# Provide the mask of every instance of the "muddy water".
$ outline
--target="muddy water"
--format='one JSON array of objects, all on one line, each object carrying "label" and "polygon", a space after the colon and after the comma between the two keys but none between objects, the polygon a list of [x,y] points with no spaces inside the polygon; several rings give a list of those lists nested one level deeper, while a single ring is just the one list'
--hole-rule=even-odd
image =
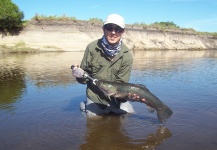
[{"label": "muddy water", "polygon": [[13,54],[0,56],[0,150],[21,150],[25,149],[40,150],[48,149],[57,150],[91,149],[95,150],[100,149],[113,150],[118,149],[156,149],[163,150],[174,149],[178,150],[189,149],[193,149],[202,150],[207,149],[212,150],[217,149],[217,72],[217,52],[213,51],[196,51],[192,52],[184,51],[160,51],[150,52],[132,52],[134,57],[134,63],[130,82],[135,83],[145,84],[149,89],[153,93],[172,109],[174,113],[170,119],[164,124],[159,124],[157,120],[156,113],[149,113],[145,105],[140,103],[131,103],[134,107],[136,113],[129,116],[122,116],[108,115],[99,120],[90,120],[84,117],[79,109],[79,103],[85,99],[85,85],[78,84],[71,75],[70,64],[79,63],[84,53],[81,52],[48,53],[34,54]]}]

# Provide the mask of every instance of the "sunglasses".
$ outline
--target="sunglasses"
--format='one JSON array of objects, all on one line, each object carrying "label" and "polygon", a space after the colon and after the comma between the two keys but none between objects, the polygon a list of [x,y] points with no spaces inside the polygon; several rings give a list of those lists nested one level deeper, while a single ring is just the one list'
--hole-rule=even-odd
[{"label": "sunglasses", "polygon": [[105,25],[104,26],[104,27],[106,30],[111,32],[115,30],[116,33],[121,33],[125,30],[119,26],[112,24],[107,24]]}]

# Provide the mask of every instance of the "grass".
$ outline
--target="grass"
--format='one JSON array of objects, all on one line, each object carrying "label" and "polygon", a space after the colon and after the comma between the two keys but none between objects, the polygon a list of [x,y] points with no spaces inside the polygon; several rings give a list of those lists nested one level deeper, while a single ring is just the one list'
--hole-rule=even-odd
[{"label": "grass", "polygon": [[17,43],[16,43],[13,48],[14,49],[25,48],[26,47],[26,43],[22,41],[21,41]]},{"label": "grass", "polygon": [[[175,23],[168,21],[166,22],[157,22],[150,24],[149,25],[143,22],[140,23],[138,22],[132,24],[128,24],[128,25],[141,27],[142,29],[153,28],[154,28],[160,31],[165,31],[173,29],[174,30],[179,30],[183,31],[183,33],[189,32],[198,34],[209,35],[213,36],[217,38],[217,32],[201,32],[194,30],[196,29],[190,28],[182,28],[175,24]],[[52,16],[46,16],[37,14],[29,21],[24,21],[23,26],[26,26],[31,20],[35,20],[40,22],[41,21],[77,21],[79,20],[75,17],[69,17],[64,14],[65,15],[59,16],[54,15]],[[102,24],[103,22],[103,20],[98,18],[91,18],[88,20],[87,21],[92,23],[95,24]]]},{"label": "grass", "polygon": [[4,54],[11,53],[35,53],[40,51],[37,49],[31,48],[26,46],[26,43],[22,41],[21,41],[17,43],[13,46],[7,46],[4,44],[5,45],[0,45],[0,49],[1,49],[0,53]]},{"label": "grass", "polygon": [[31,20],[42,21],[64,21],[73,20],[71,21],[77,20],[76,17],[68,17],[65,15],[59,16],[53,15],[55,16],[48,16],[40,15],[36,14]]}]

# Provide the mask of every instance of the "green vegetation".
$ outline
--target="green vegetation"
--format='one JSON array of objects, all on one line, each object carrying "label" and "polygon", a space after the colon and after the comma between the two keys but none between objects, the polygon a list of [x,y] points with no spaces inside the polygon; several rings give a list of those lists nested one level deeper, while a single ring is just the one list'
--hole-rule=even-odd
[{"label": "green vegetation", "polygon": [[214,36],[217,38],[217,32],[215,32],[213,33],[210,34]]},{"label": "green vegetation", "polygon": [[100,23],[98,24],[103,23],[103,20],[102,19],[94,18],[90,18],[88,21],[95,24]]},{"label": "green vegetation", "polygon": [[0,111],[1,109],[10,111],[10,110],[14,109],[13,103],[18,100],[22,95],[22,94],[25,90],[26,86],[25,84],[25,80],[23,72],[20,68],[13,69],[13,68],[8,69],[2,68],[1,71],[1,79],[0,86],[1,96],[0,105],[6,106],[4,107],[0,107]]},{"label": "green vegetation", "polygon": [[139,23],[137,22],[132,25],[144,28],[155,28],[159,30],[164,31],[167,29],[179,29],[185,31],[191,31],[195,32],[195,30],[191,28],[181,28],[173,22],[172,21],[169,21],[165,22],[156,22],[148,25],[145,23]]},{"label": "green vegetation", "polygon": [[137,23],[132,24],[132,26],[136,26],[141,27],[144,29],[148,27],[148,25],[147,24],[142,22],[143,23],[141,23],[135,22]]},{"label": "green vegetation", "polygon": [[6,32],[15,33],[22,29],[23,22],[22,21],[24,17],[24,16],[23,12],[21,12],[16,4],[15,4],[10,0],[0,0],[0,31],[3,33],[8,33]]},{"label": "green vegetation", "polygon": [[19,42],[14,45],[15,50],[16,49],[21,48],[24,48],[26,45],[26,43],[22,41]]},{"label": "green vegetation", "polygon": [[152,26],[160,29],[173,28],[181,28],[175,24],[175,23],[171,21],[172,22],[169,21],[167,22],[156,22],[150,25]]},{"label": "green vegetation", "polygon": [[[10,34],[18,34],[21,29],[26,26],[33,21],[39,21],[37,22],[46,21],[73,21],[75,22],[80,21],[75,18],[77,17],[69,17],[65,15],[59,16],[53,15],[55,16],[46,16],[37,14],[30,20],[23,20],[24,16],[23,12],[19,10],[18,6],[15,4],[10,0],[0,0],[0,33],[1,33],[5,36],[6,36]],[[172,21],[169,21],[165,22],[157,22],[150,24],[149,25],[143,22],[141,23],[136,22],[136,23],[130,25],[135,26],[142,27],[142,29],[150,28],[154,28],[160,31],[166,31],[169,29],[176,29],[180,30],[184,32],[190,32],[200,34],[211,35],[215,37],[217,37],[217,32],[212,33],[208,32],[198,32],[191,28],[182,28],[177,25],[173,22]],[[102,24],[104,20],[97,18],[91,18],[87,21],[93,24]]]},{"label": "green vegetation", "polygon": [[141,27],[144,29],[145,28],[155,28],[161,31],[164,31],[170,29],[178,29],[183,31],[183,32],[187,31],[185,32],[189,32],[205,35],[211,35],[217,38],[217,32],[201,32],[194,30],[196,29],[190,28],[181,28],[173,22],[167,21],[169,22],[156,22],[152,24],[146,25],[148,24],[143,23],[139,23],[137,22],[133,24],[133,25]]},{"label": "green vegetation", "polygon": [[217,32],[197,32],[198,34],[205,35],[210,35],[215,37],[216,39],[217,37]]},{"label": "green vegetation", "polygon": [[46,16],[37,14],[30,20],[43,21],[63,21],[74,20],[72,21],[77,20],[75,17],[67,17],[65,14],[61,16],[55,16],[57,15],[51,16],[53,15],[49,16]]},{"label": "green vegetation", "polygon": [[40,51],[37,49],[31,48],[27,46],[25,42],[21,41],[18,42],[14,44],[16,45],[10,46],[7,45],[3,44],[5,45],[0,45],[0,54],[3,53],[1,54],[14,53],[36,53]]}]

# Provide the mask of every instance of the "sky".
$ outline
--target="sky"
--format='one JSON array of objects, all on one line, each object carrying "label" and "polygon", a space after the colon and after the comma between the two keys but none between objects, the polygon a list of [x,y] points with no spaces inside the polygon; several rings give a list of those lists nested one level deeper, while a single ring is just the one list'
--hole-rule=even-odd
[{"label": "sky", "polygon": [[63,16],[74,17],[79,20],[88,20],[91,18],[96,18],[100,19],[105,20],[108,15],[113,13],[118,14],[124,17],[126,24],[143,23],[148,25],[157,22],[165,22],[172,21],[177,25],[182,28],[192,28],[197,31],[206,32],[217,32],[217,0],[106,0],[43,0],[12,0],[19,8],[23,12],[25,16],[24,20],[29,20],[37,14],[47,16]]}]

